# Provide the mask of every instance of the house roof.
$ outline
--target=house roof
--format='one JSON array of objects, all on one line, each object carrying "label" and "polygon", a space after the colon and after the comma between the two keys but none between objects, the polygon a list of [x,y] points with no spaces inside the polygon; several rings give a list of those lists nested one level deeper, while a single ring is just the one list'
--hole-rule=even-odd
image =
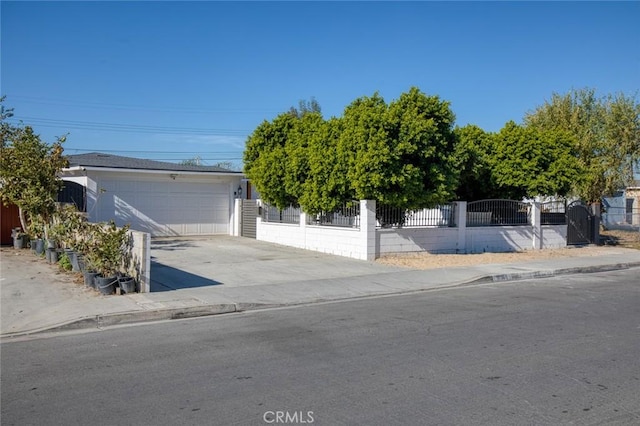
[{"label": "house roof", "polygon": [[241,172],[237,172],[224,168],[216,166],[209,166],[187,165],[128,157],[96,152],[83,154],[67,155],[69,162],[69,167],[85,167],[108,168],[115,168],[141,170],[153,170],[183,172],[224,173],[235,173],[242,174]]}]

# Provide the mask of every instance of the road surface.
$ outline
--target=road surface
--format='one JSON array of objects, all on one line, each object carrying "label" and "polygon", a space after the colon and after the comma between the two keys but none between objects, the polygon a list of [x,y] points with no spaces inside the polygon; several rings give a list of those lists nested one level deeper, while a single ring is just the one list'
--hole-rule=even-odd
[{"label": "road surface", "polygon": [[640,269],[468,287],[400,296],[368,299],[143,325],[21,341],[5,341],[2,345],[2,425],[249,425],[282,424],[365,425],[553,425],[640,424]]}]

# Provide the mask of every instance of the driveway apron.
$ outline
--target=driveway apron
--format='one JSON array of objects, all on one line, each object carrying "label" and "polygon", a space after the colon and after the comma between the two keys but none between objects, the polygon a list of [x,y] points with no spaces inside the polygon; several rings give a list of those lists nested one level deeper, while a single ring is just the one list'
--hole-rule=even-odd
[{"label": "driveway apron", "polygon": [[373,276],[378,274],[405,270],[400,268],[279,245],[241,237],[214,236],[204,237],[153,238],[151,242],[151,292],[158,292],[200,287],[219,288],[223,286],[227,288],[337,279],[346,279],[353,277]]}]

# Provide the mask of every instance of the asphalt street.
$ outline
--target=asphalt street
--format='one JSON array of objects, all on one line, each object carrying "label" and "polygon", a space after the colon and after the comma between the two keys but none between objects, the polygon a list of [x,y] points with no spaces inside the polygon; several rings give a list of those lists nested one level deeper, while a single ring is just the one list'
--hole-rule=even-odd
[{"label": "asphalt street", "polygon": [[2,390],[2,425],[179,425],[323,424],[332,425],[415,425],[564,425],[640,425],[640,268],[619,271],[437,290],[417,294],[349,301],[124,327],[76,334],[1,343]]}]

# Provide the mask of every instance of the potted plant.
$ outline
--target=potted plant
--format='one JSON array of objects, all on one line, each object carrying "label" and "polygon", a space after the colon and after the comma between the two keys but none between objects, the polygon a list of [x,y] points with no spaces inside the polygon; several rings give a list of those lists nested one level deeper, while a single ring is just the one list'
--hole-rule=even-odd
[{"label": "potted plant", "polygon": [[95,246],[91,259],[99,273],[95,278],[96,287],[103,294],[111,294],[115,291],[115,286],[118,280],[117,275],[125,255],[127,248],[127,244],[129,225],[119,228],[116,226],[114,221],[95,226]]},{"label": "potted plant", "polygon": [[99,275],[98,268],[97,270],[98,261],[94,259],[94,255],[91,251],[84,256],[85,267],[83,272],[84,284],[89,287],[96,288],[95,278]]},{"label": "potted plant", "polygon": [[100,224],[95,224],[87,223],[84,227],[84,235],[86,243],[84,245],[83,270],[84,284],[90,287],[96,288],[95,277],[99,275],[98,270],[100,266],[100,262],[99,253],[97,249],[99,242],[97,239],[97,227],[103,226]]},{"label": "potted plant", "polygon": [[51,219],[50,223],[45,226],[45,232],[47,243],[46,253],[47,255],[47,260],[51,263],[57,263],[59,256],[59,241],[61,240],[64,230],[64,225],[57,214],[54,214]]},{"label": "potted plant", "polygon": [[44,232],[44,224],[41,217],[38,215],[34,215],[31,217],[31,221],[28,226],[28,232],[31,237],[31,249],[36,253],[34,254],[40,255],[44,253],[44,242],[43,238]]},{"label": "potted plant", "polygon": [[118,284],[121,289],[125,294],[129,294],[137,292],[137,286],[135,278],[127,274],[123,274],[118,277]]},{"label": "potted plant", "polygon": [[22,232],[21,228],[17,227],[12,229],[12,234],[14,246],[15,249],[21,249],[25,248],[27,239],[28,237],[26,233]]},{"label": "potted plant", "polygon": [[56,228],[57,244],[62,247],[72,263],[73,270],[77,272],[81,270],[78,255],[82,256],[82,245],[85,240],[85,228],[88,223],[83,213],[79,212],[75,206],[71,205],[67,205],[59,208],[54,221]]}]

